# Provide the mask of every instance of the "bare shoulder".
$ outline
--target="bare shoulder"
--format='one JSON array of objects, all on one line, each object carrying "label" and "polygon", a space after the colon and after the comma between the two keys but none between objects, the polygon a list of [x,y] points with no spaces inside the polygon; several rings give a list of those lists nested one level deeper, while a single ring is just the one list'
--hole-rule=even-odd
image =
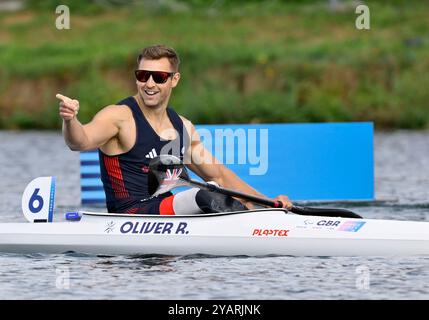
[{"label": "bare shoulder", "polygon": [[180,116],[182,120],[187,132],[190,137],[193,144],[198,143],[200,142],[200,138],[199,134],[194,125],[191,121],[186,118],[182,116]]},{"label": "bare shoulder", "polygon": [[132,118],[132,113],[130,109],[124,105],[108,105],[100,110],[96,115],[95,117],[101,119],[110,119],[118,121],[124,121],[130,119],[131,116]]},{"label": "bare shoulder", "polygon": [[125,105],[108,105],[101,109],[98,113],[112,114],[117,115],[131,115],[132,113],[130,109]]},{"label": "bare shoulder", "polygon": [[195,128],[191,121],[186,118],[183,116],[179,115],[184,124],[186,128],[190,133],[194,130],[195,130]]}]

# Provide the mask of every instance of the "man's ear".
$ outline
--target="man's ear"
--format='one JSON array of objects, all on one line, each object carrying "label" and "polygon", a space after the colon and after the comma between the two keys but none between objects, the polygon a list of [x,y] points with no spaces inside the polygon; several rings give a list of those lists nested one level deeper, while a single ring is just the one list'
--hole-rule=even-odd
[{"label": "man's ear", "polygon": [[177,72],[173,75],[172,80],[172,86],[173,88],[176,87],[179,81],[181,76],[179,72]]}]

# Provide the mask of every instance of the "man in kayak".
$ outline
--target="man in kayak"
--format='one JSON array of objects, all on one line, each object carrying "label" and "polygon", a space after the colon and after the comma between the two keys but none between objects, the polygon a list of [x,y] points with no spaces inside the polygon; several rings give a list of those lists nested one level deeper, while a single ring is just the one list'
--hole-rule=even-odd
[{"label": "man in kayak", "polygon": [[[173,194],[168,192],[152,198],[148,191],[149,161],[169,149],[172,154],[182,159],[187,166],[205,181],[212,181],[223,187],[262,197],[260,193],[240,179],[237,175],[222,164],[204,147],[194,126],[189,120],[177,114],[168,104],[172,91],[180,81],[179,67],[180,61],[174,49],[161,45],[144,48],[137,59],[138,68],[135,72],[137,93],[113,105],[107,106],[100,110],[88,124],[83,125],[78,121],[79,102],[60,94],[55,95],[59,100],[59,114],[63,121],[63,133],[66,144],[74,151],[84,151],[98,148],[100,161],[101,177],[106,195],[106,203],[108,212],[168,214],[187,214],[245,210],[253,207],[251,203],[229,197],[224,195],[195,188]],[[279,195],[275,200],[281,201],[286,209],[293,205],[285,195]]]}]

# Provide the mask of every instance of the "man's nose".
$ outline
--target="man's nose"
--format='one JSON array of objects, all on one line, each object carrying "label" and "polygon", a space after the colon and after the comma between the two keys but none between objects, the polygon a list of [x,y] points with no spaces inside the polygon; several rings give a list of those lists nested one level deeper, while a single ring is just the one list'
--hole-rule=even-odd
[{"label": "man's nose", "polygon": [[146,83],[146,86],[150,87],[154,87],[156,84],[154,80],[153,79],[152,75],[150,75],[150,76]]}]

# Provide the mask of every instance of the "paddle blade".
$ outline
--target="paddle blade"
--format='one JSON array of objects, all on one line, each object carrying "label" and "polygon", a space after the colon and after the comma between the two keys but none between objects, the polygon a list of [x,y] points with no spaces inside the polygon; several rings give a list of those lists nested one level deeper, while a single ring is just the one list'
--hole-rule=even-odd
[{"label": "paddle blade", "polygon": [[301,215],[318,216],[336,217],[349,218],[353,218],[359,219],[363,218],[359,215],[349,210],[344,209],[328,208],[321,208],[305,207],[293,206],[293,207],[290,211],[297,214]]},{"label": "paddle blade", "polygon": [[184,186],[188,185],[187,181],[189,178],[186,169],[182,163],[179,158],[171,155],[161,155],[151,160],[149,164],[148,183],[148,190],[151,195],[156,196],[167,192],[177,187]]}]

